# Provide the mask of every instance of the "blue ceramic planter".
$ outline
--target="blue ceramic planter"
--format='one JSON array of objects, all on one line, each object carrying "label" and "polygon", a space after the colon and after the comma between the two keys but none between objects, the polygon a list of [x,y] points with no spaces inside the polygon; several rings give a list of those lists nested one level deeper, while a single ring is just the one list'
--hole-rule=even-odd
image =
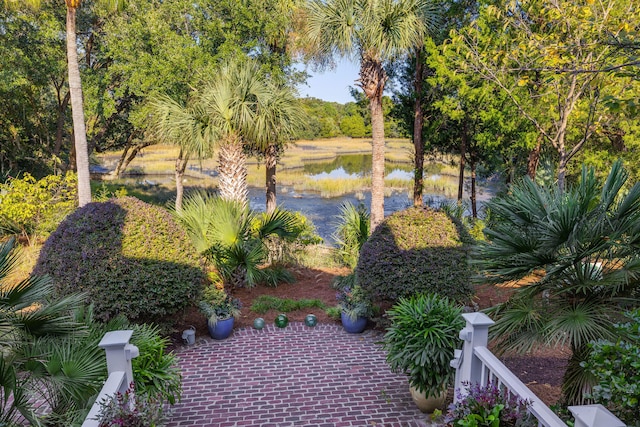
[{"label": "blue ceramic planter", "polygon": [[361,333],[366,328],[367,322],[367,318],[363,317],[360,317],[352,321],[351,318],[343,312],[341,314],[341,318],[344,329],[349,333]]},{"label": "blue ceramic planter", "polygon": [[214,327],[213,327],[207,322],[208,329],[210,334],[213,339],[220,340],[228,338],[231,334],[234,324],[234,317],[230,317],[230,318],[222,320],[218,320]]}]

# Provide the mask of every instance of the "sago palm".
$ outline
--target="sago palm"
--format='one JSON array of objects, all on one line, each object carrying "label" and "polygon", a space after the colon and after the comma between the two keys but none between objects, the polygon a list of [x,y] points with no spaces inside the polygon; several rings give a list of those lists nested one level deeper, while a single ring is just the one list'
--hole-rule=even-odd
[{"label": "sago palm", "polygon": [[640,280],[640,183],[626,191],[622,190],[628,177],[618,160],[604,183],[599,182],[592,170],[583,169],[580,183],[563,192],[555,188],[543,188],[527,179],[512,188],[510,194],[493,200],[489,204],[493,219],[485,232],[488,242],[480,243],[474,256],[475,263],[483,274],[480,279],[485,283],[520,282],[511,299],[489,310],[497,324],[491,330],[500,348],[506,350],[529,351],[535,343],[568,345],[572,353],[564,379],[563,392],[569,404],[581,403],[590,387],[590,379],[580,366],[591,340],[612,339],[615,316],[629,306],[637,306]]},{"label": "sago palm", "polygon": [[273,235],[285,238],[295,238],[295,217],[289,212],[277,209],[268,215],[261,216],[249,209],[246,204],[198,192],[187,196],[182,210],[175,213],[177,219],[182,224],[197,250],[213,262],[226,284],[232,287],[245,286],[254,286],[260,282],[276,285],[279,280],[288,280],[292,278],[281,270],[268,268],[264,265],[268,257],[268,248],[264,242],[267,237]]},{"label": "sago palm", "polygon": [[421,43],[427,30],[434,23],[435,11],[431,2],[426,0],[312,0],[307,7],[307,49],[311,51],[313,56],[326,62],[336,55],[358,57],[360,64],[359,78],[358,83],[369,101],[372,129],[372,153],[373,157],[371,199],[371,226],[372,230],[384,219],[384,162],[385,158],[384,123],[382,104],[383,91],[388,77],[382,65],[387,61],[392,61],[404,55],[411,49]]}]

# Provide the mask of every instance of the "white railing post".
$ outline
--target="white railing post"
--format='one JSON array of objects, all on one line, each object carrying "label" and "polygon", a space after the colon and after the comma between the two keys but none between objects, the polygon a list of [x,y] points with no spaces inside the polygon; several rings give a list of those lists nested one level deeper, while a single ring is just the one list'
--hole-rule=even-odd
[{"label": "white railing post", "polygon": [[570,406],[568,408],[575,418],[575,427],[625,427],[625,424],[602,405],[598,404],[592,405]]},{"label": "white railing post", "polygon": [[124,393],[133,381],[133,374],[131,360],[139,355],[139,349],[134,345],[129,343],[133,330],[120,330],[106,333],[99,344],[99,347],[105,350],[107,363],[108,377],[81,427],[99,427],[98,416],[100,412],[102,402],[110,398],[119,392]]},{"label": "white railing post", "polygon": [[[464,384],[473,384],[481,382],[482,370],[482,363],[474,354],[474,347],[486,347],[488,342],[488,327],[496,323],[485,314],[478,312],[473,313],[464,313],[462,315],[466,322],[465,328],[460,331],[460,337],[463,341],[463,348],[461,354],[456,354],[457,358],[452,361],[452,366],[455,362],[459,367],[456,373],[455,386],[455,390],[459,390],[464,396],[466,387]],[[462,359],[460,363],[460,356]]]},{"label": "white railing post", "polygon": [[127,388],[133,381],[133,376],[131,360],[139,355],[139,351],[137,347],[129,342],[133,332],[132,330],[120,330],[106,333],[99,344],[99,347],[105,350],[106,354],[108,374],[119,371],[125,372],[125,379]]}]

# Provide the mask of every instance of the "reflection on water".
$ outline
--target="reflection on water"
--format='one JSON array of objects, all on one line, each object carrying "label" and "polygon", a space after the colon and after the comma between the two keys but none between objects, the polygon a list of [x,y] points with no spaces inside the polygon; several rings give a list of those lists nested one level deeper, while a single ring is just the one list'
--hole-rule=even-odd
[{"label": "reflection on water", "polygon": [[[277,202],[282,208],[302,212],[315,224],[318,234],[328,243],[332,243],[331,236],[334,230],[340,205],[349,202],[355,205],[361,203],[368,208],[370,204],[370,192],[366,191],[333,198],[323,198],[312,192],[298,193],[293,188],[279,186],[277,190]],[[304,172],[317,179],[339,179],[361,177],[370,172],[371,166],[371,155],[344,155],[330,161],[304,164]],[[170,175],[150,175],[125,178],[114,182],[139,186],[151,194],[157,187],[158,192],[175,191],[174,176]],[[412,205],[412,193],[398,192],[385,198],[385,216]],[[412,165],[401,165],[387,162],[386,178],[413,180]],[[265,211],[265,188],[251,188],[249,194],[251,208],[260,211]],[[425,179],[437,180],[443,178],[457,186],[457,178],[438,174],[442,167],[436,163],[425,167]],[[444,203],[455,202],[455,199],[447,199],[443,194],[425,191],[424,198],[426,205],[437,207]],[[198,187],[212,188],[213,184],[211,180],[188,177],[185,183],[187,190]],[[495,189],[485,185],[478,185],[478,199],[480,205],[495,194]],[[468,203],[469,189],[465,187],[465,199]]]}]

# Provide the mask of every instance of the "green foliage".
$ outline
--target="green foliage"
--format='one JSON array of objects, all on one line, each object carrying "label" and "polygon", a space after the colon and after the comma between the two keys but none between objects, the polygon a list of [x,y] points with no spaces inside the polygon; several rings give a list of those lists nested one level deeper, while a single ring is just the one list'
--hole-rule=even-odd
[{"label": "green foliage", "polygon": [[360,251],[370,235],[370,216],[364,205],[360,204],[356,207],[348,201],[340,207],[340,211],[336,225],[336,230],[332,237],[336,245],[335,256],[337,261],[351,268],[355,268],[358,262]]},{"label": "green foliage", "polygon": [[132,360],[132,365],[137,394],[147,396],[162,402],[167,402],[173,405],[180,399],[182,392],[182,378],[176,355],[166,350],[170,343],[169,339],[161,336],[159,327],[147,324],[132,325],[133,334],[130,342],[139,348],[139,356]]},{"label": "green foliage", "polygon": [[263,216],[251,211],[247,205],[234,201],[227,200],[198,191],[186,197],[182,210],[174,212],[175,217],[183,226],[197,250],[204,255],[217,269],[226,284],[232,287],[245,285],[251,287],[262,281],[277,287],[278,282],[283,280],[292,281],[293,277],[283,269],[262,267],[270,254],[264,241],[271,235],[287,239],[295,239],[300,231],[299,224],[294,215],[287,211],[276,209],[273,213]]},{"label": "green foliage", "polygon": [[340,129],[343,135],[350,137],[357,138],[364,138],[367,134],[367,130],[365,126],[364,119],[359,115],[350,115],[343,118],[340,123]]},{"label": "green foliage", "polygon": [[585,369],[595,377],[596,385],[592,388],[591,397],[595,402],[604,405],[629,426],[640,426],[640,308],[626,314],[631,322],[616,325],[615,329],[619,337],[615,342],[603,340],[599,340],[590,344],[590,354],[582,365]]},{"label": "green foliage", "polygon": [[48,274],[53,280],[58,294],[65,295],[79,291],[87,292],[89,300],[94,304],[97,319],[107,320],[120,314],[133,321],[153,321],[172,314],[189,303],[198,293],[204,281],[204,274],[198,262],[198,256],[190,245],[185,234],[165,210],[130,197],[99,203],[92,203],[70,214],[51,235],[43,247],[34,274]]},{"label": "green foliage", "polygon": [[341,319],[341,315],[342,309],[338,306],[334,306],[336,307],[330,307],[325,310],[326,314],[331,318],[334,320],[339,320]]},{"label": "green foliage", "polygon": [[233,317],[239,317],[242,305],[239,299],[233,297],[225,292],[223,285],[220,283],[211,283],[205,288],[199,305],[200,311],[204,314],[207,319],[208,324],[214,327],[219,320],[224,320]]},{"label": "green foliage", "polygon": [[438,396],[453,381],[454,371],[449,364],[460,341],[458,337],[459,332],[465,323],[461,316],[462,310],[447,298],[432,294],[420,294],[407,298],[401,298],[398,302],[387,314],[391,322],[381,343],[387,353],[386,360],[393,372],[406,374],[409,378],[410,385],[430,396]]},{"label": "green foliage", "polygon": [[[300,212],[294,211],[290,213],[292,217],[291,228],[292,226],[292,234],[298,237],[280,237],[276,235],[269,236],[264,240],[268,248],[268,256],[267,263],[277,265],[297,265],[303,263],[309,246],[321,244],[323,240],[317,233],[313,222]],[[260,221],[265,221],[268,215],[265,213],[260,217]]]},{"label": "green foliage", "polygon": [[54,230],[66,215],[76,208],[76,193],[77,179],[75,173],[68,173],[64,176],[58,175],[50,175],[38,180],[26,172],[21,178],[9,178],[6,183],[0,183],[0,234],[19,234],[26,237],[32,237],[37,236],[46,238],[50,232]]},{"label": "green foliage", "polygon": [[587,353],[587,344],[593,340],[615,338],[612,327],[615,314],[629,304],[636,304],[639,285],[640,259],[638,249],[640,237],[640,184],[636,184],[627,192],[622,191],[628,177],[620,162],[616,162],[605,182],[599,181],[592,170],[583,169],[581,182],[563,191],[541,187],[527,179],[511,187],[511,192],[490,202],[491,220],[485,230],[487,242],[480,242],[473,257],[482,274],[478,280],[484,283],[498,283],[526,279],[507,302],[498,305],[489,311],[496,323],[491,330],[499,349],[526,352],[536,343],[569,345],[572,351],[563,385],[564,394],[569,404],[580,404],[583,400],[583,392],[588,390],[593,380],[579,365]]},{"label": "green foliage", "polygon": [[361,287],[357,285],[353,286],[345,286],[341,287],[337,295],[338,305],[340,308],[341,312],[348,316],[350,320],[355,321],[359,318],[365,317],[368,318],[374,315],[374,311],[373,306]]},{"label": "green foliage", "polygon": [[129,387],[124,393],[117,393],[101,403],[100,411],[98,415],[99,427],[159,427],[164,425],[165,418],[163,414],[162,402],[156,399],[145,395],[135,394],[133,387]]},{"label": "green foliage", "polygon": [[407,297],[417,293],[432,292],[447,296],[454,300],[463,302],[467,300],[473,291],[470,285],[470,269],[467,261],[470,238],[461,225],[442,212],[423,208],[411,208],[388,216],[377,228],[362,248],[356,270],[358,283],[373,301],[380,300],[394,301],[401,297]]},{"label": "green foliage", "polygon": [[251,311],[259,314],[263,314],[270,310],[274,310],[285,313],[305,309],[314,308],[325,309],[325,305],[320,299],[300,299],[296,300],[288,299],[284,299],[267,295],[262,295],[255,299],[250,308]]}]

